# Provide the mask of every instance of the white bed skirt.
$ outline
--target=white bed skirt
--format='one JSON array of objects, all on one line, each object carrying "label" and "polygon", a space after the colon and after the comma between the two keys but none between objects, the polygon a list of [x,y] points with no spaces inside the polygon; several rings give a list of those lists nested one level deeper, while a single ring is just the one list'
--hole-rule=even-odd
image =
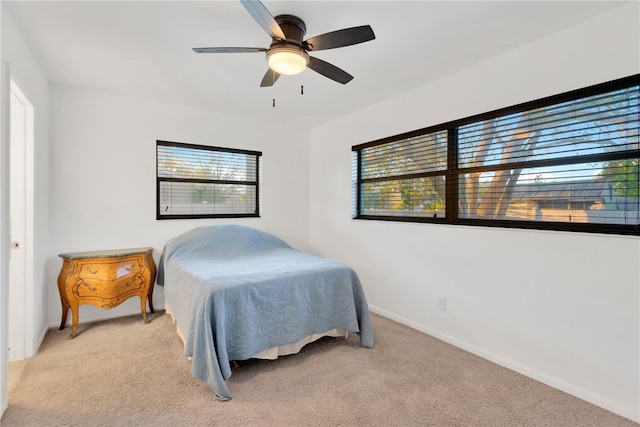
[{"label": "white bed skirt", "polygon": [[[347,337],[349,332],[341,329],[333,329],[324,333],[318,334],[314,334],[307,336],[296,342],[266,349],[252,356],[251,358],[266,359],[276,359],[280,356],[288,355],[298,353],[304,346],[325,336],[336,337]],[[176,322],[172,312],[168,304],[165,301],[165,307],[166,313],[170,315],[173,321],[176,325],[177,333],[181,339],[184,346],[185,342],[184,336]]]}]

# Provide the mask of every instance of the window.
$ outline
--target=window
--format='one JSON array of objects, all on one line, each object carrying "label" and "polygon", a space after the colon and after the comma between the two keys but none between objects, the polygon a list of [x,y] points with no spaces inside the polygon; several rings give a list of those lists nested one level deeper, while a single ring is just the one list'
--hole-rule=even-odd
[{"label": "window", "polygon": [[639,235],[640,213],[640,74],[623,79],[380,140],[354,146],[354,218],[448,223],[453,224],[568,230]]},{"label": "window", "polygon": [[157,219],[217,218],[246,217],[259,217],[259,184],[261,152],[161,141],[157,141]]},{"label": "window", "polygon": [[386,143],[361,148],[358,152],[360,168],[360,207],[357,211],[362,215],[379,217],[383,216],[416,218],[425,217],[444,218],[445,200],[445,179],[447,167],[447,130],[437,132],[411,135],[398,140],[393,140]]}]

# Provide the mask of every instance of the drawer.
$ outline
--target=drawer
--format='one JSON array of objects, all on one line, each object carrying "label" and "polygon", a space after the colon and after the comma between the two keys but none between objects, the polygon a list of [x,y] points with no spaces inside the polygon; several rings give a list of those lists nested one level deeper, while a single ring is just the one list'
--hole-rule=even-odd
[{"label": "drawer", "polygon": [[143,275],[144,269],[139,260],[128,260],[124,261],[95,263],[89,262],[80,266],[76,286],[74,286],[73,292],[78,298],[87,297],[114,298],[132,292],[139,292],[145,285],[145,281]]},{"label": "drawer", "polygon": [[139,274],[143,269],[138,259],[133,260],[104,262],[91,262],[81,263],[80,266],[78,277],[83,280],[90,280],[111,281],[118,280],[127,276]]}]

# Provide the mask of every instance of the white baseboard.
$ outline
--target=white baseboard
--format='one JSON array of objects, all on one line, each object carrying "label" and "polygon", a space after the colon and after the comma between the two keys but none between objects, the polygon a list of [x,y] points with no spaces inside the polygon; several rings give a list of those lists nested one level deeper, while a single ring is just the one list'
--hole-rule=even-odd
[{"label": "white baseboard", "polygon": [[471,344],[412,321],[375,306],[369,305],[370,311],[374,313],[395,321],[462,349],[480,357],[533,379],[554,388],[562,391],[631,420],[640,423],[640,413],[634,409],[592,391],[580,387],[544,373]]}]

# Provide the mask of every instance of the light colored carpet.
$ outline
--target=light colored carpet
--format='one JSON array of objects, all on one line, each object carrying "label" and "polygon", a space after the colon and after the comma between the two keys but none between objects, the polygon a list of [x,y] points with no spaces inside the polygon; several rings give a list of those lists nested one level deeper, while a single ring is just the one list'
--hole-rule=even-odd
[{"label": "light colored carpet", "polygon": [[3,426],[269,426],[339,425],[360,426],[378,425],[383,426],[638,426],[633,422],[482,359],[414,330],[374,314],[375,349],[360,348],[355,334],[346,339],[328,338],[306,346],[299,354],[272,361],[251,360],[239,363],[227,383],[234,398],[227,402],[217,402],[208,387],[191,376],[189,361],[182,356],[182,344],[168,315],[160,312],[151,316],[151,324],[144,325],[139,315],[80,326],[77,339],[69,340],[69,329],[49,331],[38,355],[29,359],[9,397],[9,407],[1,421]]}]

